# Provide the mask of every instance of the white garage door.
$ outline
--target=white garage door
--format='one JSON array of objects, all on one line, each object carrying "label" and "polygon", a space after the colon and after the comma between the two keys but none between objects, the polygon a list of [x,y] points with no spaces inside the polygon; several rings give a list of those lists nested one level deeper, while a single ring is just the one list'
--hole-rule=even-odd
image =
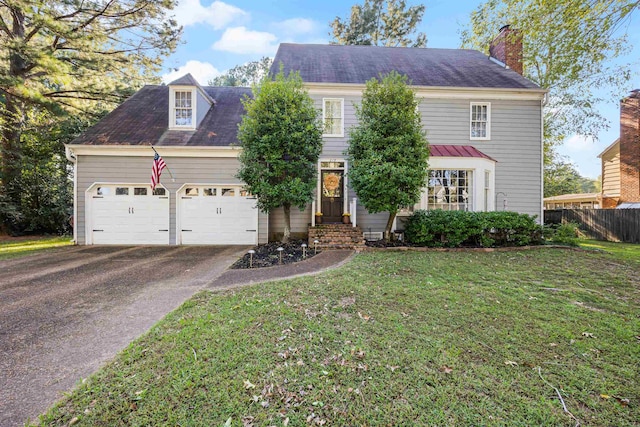
[{"label": "white garage door", "polygon": [[164,188],[158,187],[152,192],[150,185],[96,185],[89,191],[90,203],[86,208],[91,211],[87,213],[89,237],[88,243],[97,244],[147,245],[160,244],[169,244],[169,194]]},{"label": "white garage door", "polygon": [[215,245],[252,244],[257,244],[258,214],[255,197],[250,196],[239,186],[194,185],[183,188],[178,195],[180,215],[179,222],[180,244],[211,244]]}]

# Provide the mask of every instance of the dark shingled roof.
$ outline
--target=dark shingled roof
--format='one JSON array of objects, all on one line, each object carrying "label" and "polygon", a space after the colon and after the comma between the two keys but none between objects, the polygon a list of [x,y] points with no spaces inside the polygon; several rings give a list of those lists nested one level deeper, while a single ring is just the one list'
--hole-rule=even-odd
[{"label": "dark shingled roof", "polygon": [[227,146],[237,143],[237,128],[245,111],[240,101],[246,95],[251,96],[251,89],[236,87],[206,87],[202,88],[215,102],[196,131],[168,130],[169,86],[144,86],[144,87],[79,137],[72,141],[72,144],[101,145],[147,145],[170,146]]},{"label": "dark shingled roof", "polygon": [[487,56],[478,51],[460,49],[406,48],[369,46],[296,44],[282,43],[279,47],[271,69],[272,74],[279,71],[280,63],[284,63],[284,72],[299,71],[303,81],[319,83],[342,83],[363,84],[370,79],[394,70],[409,77],[411,84],[421,86],[485,88],[526,89],[540,89],[537,85],[515,72],[489,60]]}]

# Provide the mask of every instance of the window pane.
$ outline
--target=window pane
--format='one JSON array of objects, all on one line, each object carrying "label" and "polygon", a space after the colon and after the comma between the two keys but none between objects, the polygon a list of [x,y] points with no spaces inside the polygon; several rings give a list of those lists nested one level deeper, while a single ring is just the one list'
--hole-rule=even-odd
[{"label": "window pane", "polygon": [[147,194],[147,188],[137,187],[135,187],[134,190],[134,195],[137,196],[146,196]]},{"label": "window pane", "polygon": [[216,196],[217,192],[217,189],[215,188],[204,188],[203,191],[203,195],[206,196]]},{"label": "window pane", "polygon": [[129,188],[125,187],[116,187],[115,195],[128,195],[129,193]]},{"label": "window pane", "polygon": [[471,210],[471,171],[463,170],[430,170],[427,191],[427,209],[460,210]]},{"label": "window pane", "polygon": [[235,196],[235,189],[231,188],[223,188],[221,194],[223,197],[228,196],[232,197]]},{"label": "window pane", "polygon": [[155,196],[162,196],[166,195],[166,191],[164,188],[160,187],[156,187],[153,191],[152,194]]},{"label": "window pane", "polygon": [[192,92],[178,91],[175,94],[175,107],[182,108],[191,108],[192,104],[191,103],[191,98]]},{"label": "window pane", "polygon": [[112,190],[108,187],[98,187],[96,191],[96,194],[99,195],[110,195],[111,191]]},{"label": "window pane", "polygon": [[190,188],[186,188],[185,193],[188,196],[196,196],[200,193],[199,192],[197,187],[194,187]]},{"label": "window pane", "polygon": [[175,113],[176,115],[176,125],[179,126],[190,126],[192,123],[192,110],[190,109],[176,109]]}]

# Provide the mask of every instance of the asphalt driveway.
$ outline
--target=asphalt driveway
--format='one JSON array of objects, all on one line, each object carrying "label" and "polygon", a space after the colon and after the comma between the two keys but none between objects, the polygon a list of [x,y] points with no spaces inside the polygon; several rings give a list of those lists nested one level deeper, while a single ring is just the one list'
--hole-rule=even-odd
[{"label": "asphalt driveway", "polygon": [[248,248],[242,247],[72,247],[14,260],[0,261],[0,426],[6,427],[22,425],[29,417],[33,420],[80,380],[89,375],[165,315],[215,279]]}]

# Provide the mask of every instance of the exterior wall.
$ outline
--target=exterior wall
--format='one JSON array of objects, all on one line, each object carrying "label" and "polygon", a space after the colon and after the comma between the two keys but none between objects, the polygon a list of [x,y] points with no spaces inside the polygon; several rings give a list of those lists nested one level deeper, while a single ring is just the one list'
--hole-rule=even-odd
[{"label": "exterior wall", "polygon": [[[152,153],[148,157],[130,156],[93,156],[81,155],[77,157],[77,187],[76,191],[77,209],[76,227],[78,244],[85,244],[85,192],[94,182],[113,183],[134,183],[149,184],[151,175]],[[204,184],[209,183],[232,184],[241,184],[240,180],[234,177],[240,164],[236,158],[175,157],[168,156],[162,156],[175,178],[175,183],[171,178],[169,171],[165,169],[162,174],[161,183],[170,193],[170,244],[176,244],[176,192],[184,184]],[[266,214],[260,213],[258,221],[258,243],[265,243],[268,238],[268,218]]]},{"label": "exterior wall", "polygon": [[611,197],[618,197],[620,194],[620,145],[618,143],[601,156],[602,167],[602,192],[604,196]]},{"label": "exterior wall", "polygon": [[[423,124],[430,144],[471,145],[496,160],[494,194],[505,193],[509,210],[540,216],[542,209],[542,181],[541,102],[537,100],[513,100],[495,99],[488,93],[485,99],[467,99],[423,98],[419,107],[423,117]],[[344,152],[348,144],[348,129],[356,124],[354,104],[359,104],[361,96],[341,96],[337,90],[336,93],[310,94],[316,103],[317,109],[322,110],[322,98],[344,98],[345,136],[340,138],[325,137],[322,158],[344,159]],[[491,140],[470,140],[470,101],[491,103]],[[357,224],[367,231],[383,231],[388,214],[367,215],[366,211],[359,204],[357,214]],[[357,197],[351,190],[348,198]]]},{"label": "exterior wall", "polygon": [[196,90],[196,127],[200,127],[200,124],[210,108],[213,108],[200,92],[199,90]]},{"label": "exterior wall", "polygon": [[622,100],[620,108],[620,202],[640,202],[640,91],[634,91],[632,95]]}]

